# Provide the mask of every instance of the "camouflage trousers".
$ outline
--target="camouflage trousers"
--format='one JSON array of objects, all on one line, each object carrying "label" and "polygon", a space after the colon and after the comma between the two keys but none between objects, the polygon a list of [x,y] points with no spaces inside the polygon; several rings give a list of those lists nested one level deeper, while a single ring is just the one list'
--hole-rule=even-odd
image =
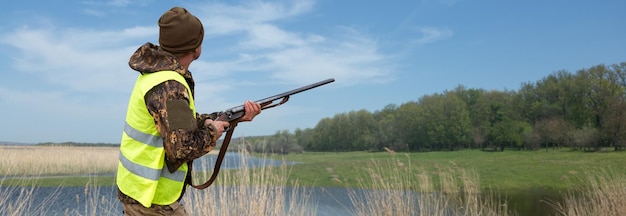
[{"label": "camouflage trousers", "polygon": [[123,210],[125,216],[188,216],[188,215],[183,205],[178,202],[176,202],[170,205],[154,205],[149,208],[147,208],[140,204],[129,204],[123,203]]}]

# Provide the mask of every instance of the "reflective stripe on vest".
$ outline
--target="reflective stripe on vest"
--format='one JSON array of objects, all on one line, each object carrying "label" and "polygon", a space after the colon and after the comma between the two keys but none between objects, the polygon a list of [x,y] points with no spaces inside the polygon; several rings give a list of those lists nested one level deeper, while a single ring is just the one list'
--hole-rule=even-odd
[{"label": "reflective stripe on vest", "polygon": [[[133,162],[120,153],[119,158],[121,163],[126,169],[135,174],[151,180],[157,181],[160,177],[164,177],[176,181],[184,181],[186,174],[184,171],[178,170],[171,174],[165,165],[161,170],[149,168]],[[162,147],[163,141],[161,137],[143,133],[131,127],[130,125],[126,124],[124,128],[124,132],[133,139],[145,144],[156,147]]]},{"label": "reflective stripe on vest", "polygon": [[155,86],[169,80],[174,80],[184,85],[187,89],[190,101],[190,108],[195,116],[195,108],[191,91],[184,78],[179,73],[172,71],[163,71],[139,76],[133,89],[129,102],[120,149],[116,183],[119,189],[125,194],[140,202],[144,207],[149,207],[153,204],[164,205],[172,204],[180,197],[183,187],[188,168],[184,163],[177,171],[170,173],[165,164],[165,151],[163,147],[163,140],[156,128],[153,117],[147,110],[144,98],[146,93]]}]

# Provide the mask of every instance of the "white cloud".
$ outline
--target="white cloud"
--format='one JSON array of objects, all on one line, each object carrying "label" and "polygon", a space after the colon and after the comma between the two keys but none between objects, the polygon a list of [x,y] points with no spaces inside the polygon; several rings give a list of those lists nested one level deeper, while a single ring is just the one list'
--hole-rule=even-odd
[{"label": "white cloud", "polygon": [[353,29],[338,27],[336,32],[323,34],[317,33],[291,31],[279,26],[278,22],[302,15],[312,10],[314,3],[310,1],[298,1],[289,5],[284,5],[277,3],[267,3],[255,1],[241,6],[235,6],[218,4],[199,8],[201,16],[207,14],[202,20],[205,25],[205,31],[214,39],[223,36],[242,36],[238,43],[239,46],[229,48],[231,59],[221,62],[211,62],[206,64],[214,66],[211,70],[219,70],[223,73],[231,74],[237,71],[253,71],[262,72],[277,80],[286,82],[302,84],[333,77],[343,80],[343,84],[351,85],[370,82],[386,82],[392,79],[391,74],[393,67],[389,58],[378,51],[378,43]]},{"label": "white cloud", "polygon": [[88,1],[81,1],[82,4],[96,6],[106,6],[121,7],[125,7],[131,4],[133,2],[130,0],[114,0],[100,1],[96,1],[90,0]]},{"label": "white cloud", "polygon": [[452,37],[454,33],[453,31],[447,28],[425,27],[417,27],[417,32],[421,33],[421,37],[412,42],[419,45],[431,43],[436,41],[443,40],[447,39]]},{"label": "white cloud", "polygon": [[353,85],[364,82],[384,81],[388,81],[389,71],[384,69],[386,65],[386,60],[384,56],[376,52],[376,48],[373,42],[363,38],[359,39],[352,41],[344,41],[333,44],[312,44],[305,46],[282,50],[267,54],[266,57],[274,72],[273,77],[283,80],[300,83],[308,83],[332,77],[342,81],[343,84]]},{"label": "white cloud", "polygon": [[89,15],[97,17],[103,17],[107,14],[106,13],[100,10],[90,9],[83,9],[83,13]]},{"label": "white cloud", "polygon": [[[127,65],[128,58],[136,48],[136,44],[128,42],[154,34],[156,28],[138,27],[123,29],[118,32],[111,31],[105,32],[99,32],[92,30],[58,29],[51,28],[37,29],[23,27],[2,36],[0,42],[10,45],[18,50],[13,66],[20,72],[25,72],[39,75],[50,82],[77,91],[119,91],[121,86],[127,86],[131,81],[119,78],[133,76]],[[112,80],[124,80],[120,82],[112,82]]]},{"label": "white cloud", "polygon": [[294,46],[303,45],[304,41],[298,35],[283,30],[275,26],[267,24],[261,24],[250,27],[248,32],[249,38],[248,40],[242,42],[241,45],[245,47],[254,49],[259,48],[281,48],[292,45]]},{"label": "white cloud", "polygon": [[121,7],[123,7],[128,5],[132,2],[129,0],[111,0],[106,3],[108,5],[116,6]]},{"label": "white cloud", "polygon": [[[39,115],[49,115],[56,120],[62,120],[68,116],[72,116],[79,119],[92,118],[103,118],[99,114],[110,112],[112,108],[117,106],[113,104],[103,104],[97,98],[93,98],[89,96],[82,96],[74,93],[51,89],[41,90],[31,90],[9,89],[0,87],[0,101],[7,104],[16,105],[24,109],[19,111],[27,111]],[[15,118],[18,116],[11,116]],[[7,113],[3,113],[5,116]]]},{"label": "white cloud", "polygon": [[[278,22],[305,14],[313,9],[314,1],[303,0],[287,4],[256,1],[237,6],[218,3],[196,7],[197,13],[202,20],[209,37],[220,37],[229,38],[234,34],[241,36],[234,44],[224,44],[220,50],[228,50],[230,57],[223,60],[201,59],[194,64],[193,68],[209,72],[195,77],[200,80],[228,79],[236,71],[253,71],[283,82],[307,83],[333,77],[344,80],[343,84],[354,85],[360,83],[389,81],[393,67],[388,57],[378,51],[378,43],[353,29],[339,27],[334,33],[304,32],[291,31],[280,27]],[[51,27],[41,28],[22,27],[0,35],[1,42],[17,49],[15,60],[12,65],[19,71],[40,75],[53,84],[77,91],[91,91],[96,92],[125,90],[132,82],[135,75],[127,66],[128,57],[144,41],[155,41],[158,36],[158,27],[151,25],[101,31],[94,29],[64,29]],[[419,29],[423,36],[415,43],[426,43],[452,36],[451,30],[424,27]],[[205,52],[211,52],[215,47],[205,47]]]},{"label": "white cloud", "polygon": [[218,3],[212,3],[199,7],[194,8],[194,12],[202,21],[205,27],[205,34],[212,35],[219,35],[236,33],[242,31],[246,31],[256,25],[301,15],[312,10],[315,2],[308,0],[299,0],[287,5],[276,2],[248,1],[241,5],[229,5]]}]

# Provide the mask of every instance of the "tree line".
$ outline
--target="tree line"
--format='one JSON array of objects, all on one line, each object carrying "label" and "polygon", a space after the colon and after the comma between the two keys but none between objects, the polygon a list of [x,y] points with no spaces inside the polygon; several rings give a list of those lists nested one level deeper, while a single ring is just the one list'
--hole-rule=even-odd
[{"label": "tree line", "polygon": [[626,144],[626,61],[619,64],[607,65],[597,65],[587,69],[581,69],[574,73],[563,70],[555,72],[538,81],[522,83],[518,90],[487,90],[479,88],[470,88],[460,85],[451,90],[424,96],[415,101],[410,101],[400,105],[390,104],[379,110],[372,112],[365,110],[352,111],[337,114],[333,117],[321,119],[314,128],[279,131],[274,136],[254,137],[247,138],[245,143],[248,150],[258,152],[288,153],[306,151],[355,151],[364,150],[379,151],[386,147],[398,151],[433,151],[467,149],[479,149],[493,151],[502,151],[506,149],[533,150],[541,148],[553,148],[568,147],[581,150],[596,151],[606,148],[623,150]]}]

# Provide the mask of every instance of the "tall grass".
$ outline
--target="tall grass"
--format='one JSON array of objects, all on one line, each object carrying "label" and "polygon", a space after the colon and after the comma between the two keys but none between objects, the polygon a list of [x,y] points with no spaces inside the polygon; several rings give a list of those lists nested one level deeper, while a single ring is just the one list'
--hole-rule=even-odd
[{"label": "tall grass", "polygon": [[[283,165],[278,167],[262,165],[256,168],[251,168],[247,166],[243,166],[235,170],[223,170],[218,177],[215,184],[204,190],[187,189],[188,193],[182,200],[191,215],[221,215],[225,216],[232,215],[236,216],[243,215],[287,215],[291,216],[308,215],[315,215],[315,209],[310,201],[308,192],[303,188],[299,187],[297,182],[291,182],[291,187],[287,186],[287,178],[290,167],[283,163]],[[203,183],[198,179],[207,180],[211,174],[212,168],[210,172],[204,172],[194,173],[194,177],[196,184]],[[247,164],[250,159],[250,155],[243,150],[238,153],[243,155],[238,163]],[[203,170],[210,168],[209,164],[203,164]]]},{"label": "tall grass", "polygon": [[[357,179],[361,188],[367,188],[371,190],[351,190],[350,198],[355,208],[354,214],[359,216],[366,215],[396,216],[415,215],[443,216],[452,215],[465,215],[498,216],[515,215],[516,213],[510,210],[501,198],[490,193],[482,192],[479,182],[479,177],[476,171],[460,168],[453,164],[449,166],[439,166],[435,173],[430,173],[424,168],[412,169],[410,159],[406,154],[409,163],[405,164],[393,157],[387,161],[371,160],[371,166],[364,168],[368,176]],[[388,152],[395,155],[393,151],[388,150]]]},{"label": "tall grass", "polygon": [[[361,170],[356,178],[358,188],[349,189],[349,198],[353,207],[343,206],[353,210],[354,215],[516,215],[506,204],[506,197],[499,197],[495,192],[482,190],[480,176],[476,170],[460,167],[453,163],[435,165],[413,162],[407,153],[405,158],[389,149],[389,157],[372,159],[365,167],[354,167]],[[42,198],[37,197],[36,186],[40,180],[50,175],[114,173],[118,155],[118,148],[45,146],[41,147],[0,147],[0,215],[48,215],[51,205],[63,190],[62,186]],[[235,170],[222,170],[215,184],[205,190],[188,189],[183,202],[190,215],[316,215],[316,204],[307,189],[299,186],[298,180],[288,180],[293,168],[298,170],[298,165],[287,165],[280,166],[262,166],[254,168],[245,166]],[[561,215],[626,215],[626,174],[617,171],[592,168],[583,175],[584,183],[563,194],[564,202],[548,202]],[[75,208],[65,209],[65,215],[121,215],[121,209],[116,197],[116,190],[107,190],[99,186],[98,178],[92,176],[90,181],[85,185],[83,193],[76,195],[75,200],[62,200],[62,202],[76,202]],[[344,176],[327,166],[329,177],[334,181],[347,183],[355,179],[353,172]],[[211,171],[194,173],[196,183],[209,177]],[[6,178],[21,180],[20,186],[6,186]],[[251,155],[240,151],[241,164],[248,164]],[[205,169],[211,165],[205,164]]]},{"label": "tall grass", "polygon": [[26,178],[22,179],[22,185],[30,185],[30,187],[1,186],[5,182],[5,178],[0,177],[0,213],[2,215],[14,216],[23,215],[45,215],[46,210],[51,206],[47,204],[51,203],[55,196],[59,191],[57,190],[46,197],[41,201],[36,203],[33,195],[34,193],[36,181]]},{"label": "tall grass", "polygon": [[[110,199],[117,196],[117,189],[105,191],[103,187],[97,186],[97,178],[90,178],[90,180],[84,187],[84,191],[82,197],[77,194],[75,198],[77,203],[83,203],[82,209],[65,209],[65,215],[83,215],[87,216],[110,215],[121,215],[121,210],[117,208],[117,204],[119,204],[117,199]],[[80,202],[82,198],[84,201]]]},{"label": "tall grass", "polygon": [[563,203],[548,201],[548,203],[556,209],[559,215],[576,216],[601,215],[604,216],[621,216],[626,215],[626,174],[610,169],[600,169],[596,170],[590,170],[585,173],[583,179],[588,184],[572,189],[563,195],[564,199]]}]

